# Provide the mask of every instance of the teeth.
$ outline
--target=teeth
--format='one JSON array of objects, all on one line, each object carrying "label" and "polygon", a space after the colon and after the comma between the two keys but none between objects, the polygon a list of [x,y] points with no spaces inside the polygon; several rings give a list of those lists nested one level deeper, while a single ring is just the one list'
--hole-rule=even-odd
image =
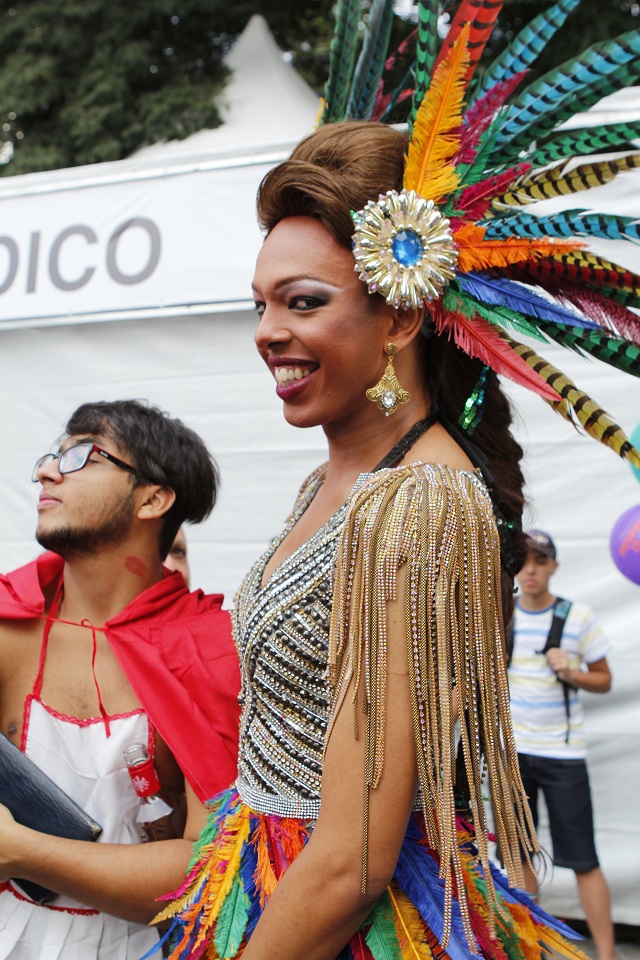
[{"label": "teeth", "polygon": [[277,367],[275,371],[275,376],[278,383],[285,383],[302,379],[310,374],[311,370],[299,367]]}]

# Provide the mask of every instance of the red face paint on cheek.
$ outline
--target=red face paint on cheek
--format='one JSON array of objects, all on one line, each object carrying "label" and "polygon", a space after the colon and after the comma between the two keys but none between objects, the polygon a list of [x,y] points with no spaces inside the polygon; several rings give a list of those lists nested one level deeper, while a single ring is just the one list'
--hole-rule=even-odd
[{"label": "red face paint on cheek", "polygon": [[124,563],[127,570],[132,573],[141,576],[145,574],[147,570],[146,564],[138,557],[134,556],[126,556]]}]

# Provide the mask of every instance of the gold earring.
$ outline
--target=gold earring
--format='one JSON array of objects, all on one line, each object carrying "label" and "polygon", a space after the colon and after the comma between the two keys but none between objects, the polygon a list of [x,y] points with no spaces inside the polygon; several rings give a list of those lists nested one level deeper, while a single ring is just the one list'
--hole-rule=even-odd
[{"label": "gold earring", "polygon": [[393,363],[393,357],[397,349],[396,344],[388,343],[384,349],[389,358],[383,375],[375,386],[366,391],[366,398],[376,403],[381,412],[388,416],[394,413],[400,403],[407,403],[411,395],[401,387],[398,381]]}]

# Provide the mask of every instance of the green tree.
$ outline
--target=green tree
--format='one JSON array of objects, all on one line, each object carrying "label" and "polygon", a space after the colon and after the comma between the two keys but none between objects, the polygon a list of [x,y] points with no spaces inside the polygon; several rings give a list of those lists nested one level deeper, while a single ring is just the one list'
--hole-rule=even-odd
[{"label": "green tree", "polygon": [[[315,62],[325,60],[331,33],[331,0],[313,0],[313,12],[305,18],[304,9],[296,0],[242,1],[231,4],[215,0],[15,0],[10,4],[0,3],[0,134],[6,145],[0,174],[8,175],[123,158],[145,143],[184,137],[204,127],[216,127],[221,121],[215,97],[222,91],[227,73],[222,58],[253,12],[263,12],[286,49],[299,54],[301,67],[311,79],[320,72]],[[306,29],[312,27],[319,53],[308,44]]]}]

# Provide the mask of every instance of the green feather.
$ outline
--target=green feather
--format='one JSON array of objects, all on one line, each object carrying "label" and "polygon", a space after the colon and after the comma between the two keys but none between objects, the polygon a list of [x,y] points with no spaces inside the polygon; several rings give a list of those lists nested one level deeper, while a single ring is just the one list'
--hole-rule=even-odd
[{"label": "green feather", "polygon": [[431,77],[437,54],[437,43],[438,39],[437,24],[439,9],[439,0],[420,0],[418,8],[418,34],[416,50],[415,85],[410,114],[408,118],[409,132],[411,132],[417,111],[430,85]]},{"label": "green feather", "polygon": [[395,0],[375,0],[369,15],[369,20],[364,43],[357,64],[346,110],[346,118],[368,120],[372,113],[379,84],[385,65],[393,21]]},{"label": "green feather", "polygon": [[454,280],[443,292],[443,305],[447,310],[459,313],[472,320],[476,314],[496,326],[514,330],[522,334],[543,342],[548,342],[548,338],[537,329],[537,321],[526,317],[521,313],[507,306],[495,305],[488,307],[482,304],[464,291],[460,290]]},{"label": "green feather", "polygon": [[326,123],[343,120],[354,69],[360,19],[361,0],[338,0],[336,7],[336,22],[334,34],[330,45],[329,74],[324,90],[324,109],[321,122]]},{"label": "green feather", "polygon": [[225,899],[216,923],[214,943],[217,955],[221,958],[229,958],[236,957],[246,930],[249,908],[249,900],[242,887],[239,876],[235,876],[231,889]]},{"label": "green feather", "polygon": [[628,373],[640,377],[640,347],[622,338],[610,335],[602,330],[589,330],[560,323],[549,323],[545,321],[540,321],[540,327],[552,339],[564,346],[573,349],[579,353],[587,354]]},{"label": "green feather", "polygon": [[542,166],[571,156],[595,154],[615,150],[631,150],[639,148],[632,142],[640,139],[640,121],[624,123],[624,122],[598,126],[567,132],[540,146],[527,158],[535,166]]},{"label": "green feather", "polygon": [[366,943],[372,953],[374,960],[402,960],[402,955],[393,919],[393,909],[388,891],[385,891],[373,910],[369,917],[370,925],[365,936]]}]

